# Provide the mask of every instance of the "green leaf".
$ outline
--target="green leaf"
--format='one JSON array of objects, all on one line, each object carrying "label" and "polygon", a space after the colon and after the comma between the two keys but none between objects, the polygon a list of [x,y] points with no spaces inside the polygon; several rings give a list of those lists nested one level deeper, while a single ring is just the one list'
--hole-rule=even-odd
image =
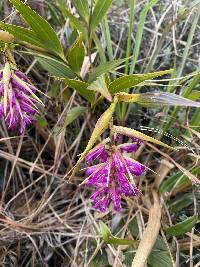
[{"label": "green leaf", "polygon": [[90,73],[88,81],[90,82],[94,81],[97,77],[102,76],[100,75],[110,71],[114,69],[118,66],[121,65],[125,60],[126,62],[126,57],[125,59],[121,59],[110,61],[104,63],[99,65],[99,66],[92,70],[92,72]]},{"label": "green leaf", "polygon": [[133,240],[124,238],[119,238],[112,235],[105,241],[107,244],[120,245],[134,245],[138,243],[138,241],[137,240]]},{"label": "green leaf", "polygon": [[170,177],[165,181],[162,184],[160,188],[161,195],[167,192],[172,192],[177,189],[181,190],[188,187],[188,186],[190,187],[192,185],[190,179],[186,176],[182,174],[181,173],[181,172]]},{"label": "green leaf", "polygon": [[102,221],[100,219],[99,224],[100,230],[102,239],[105,241],[108,239],[111,234],[111,232],[107,225]]},{"label": "green leaf", "polygon": [[84,38],[87,39],[87,32],[85,28],[81,22],[72,14],[71,13],[66,7],[65,5],[60,4],[60,8],[64,15],[64,16],[68,17],[70,21],[79,32],[82,32]]},{"label": "green leaf", "polygon": [[76,74],[72,71],[70,67],[61,61],[53,57],[48,56],[43,54],[38,54],[30,52],[26,53],[34,56],[36,56],[35,57],[45,70],[47,70],[51,75],[62,78],[75,78],[76,76]]},{"label": "green leaf", "polygon": [[199,99],[200,97],[200,91],[194,90],[193,90],[188,97],[188,99],[189,99],[194,101]]},{"label": "green leaf", "polygon": [[73,70],[75,72],[79,74],[81,70],[82,65],[84,60],[85,54],[85,49],[82,40],[82,34],[80,34],[80,35],[75,42],[71,48],[68,55],[68,62],[70,66]]},{"label": "green leaf", "polygon": [[37,36],[32,30],[28,29],[18,26],[10,24],[4,23],[5,22],[0,22],[0,28],[8,32],[14,36],[17,39],[21,41],[27,42],[34,45],[39,46],[45,47],[41,42],[39,38]]},{"label": "green leaf", "polygon": [[81,17],[87,22],[89,21],[89,9],[88,0],[72,0],[72,2],[76,8]]},{"label": "green leaf", "polygon": [[174,225],[165,229],[165,232],[168,234],[175,236],[182,235],[190,231],[194,227],[198,220],[198,216],[197,215],[193,215],[195,216],[190,217],[185,220]]},{"label": "green leaf", "polygon": [[135,69],[135,65],[137,61],[140,50],[141,43],[144,29],[145,21],[147,15],[149,11],[158,1],[159,0],[150,0],[152,1],[148,1],[146,5],[144,7],[140,14],[139,19],[137,30],[136,38],[135,43],[133,54],[133,57],[132,62],[130,68],[130,73],[133,73]]},{"label": "green leaf", "polygon": [[75,90],[83,97],[91,103],[93,104],[95,100],[95,94],[94,92],[87,89],[87,88],[89,85],[88,83],[77,80],[70,79],[64,78],[66,79],[61,79],[61,81],[62,81],[66,84],[71,88]]},{"label": "green leaf", "polygon": [[15,7],[19,12],[23,18],[26,22],[31,28],[34,31],[38,38],[45,47],[46,48],[62,57],[64,57],[63,52],[63,50],[59,40],[55,32],[51,26],[47,21],[34,11],[28,6],[19,0],[9,0]]},{"label": "green leaf", "polygon": [[150,93],[138,94],[138,99],[135,101],[139,104],[152,107],[153,106],[169,106],[167,105],[173,106],[177,106],[196,107],[200,107],[200,102],[196,102],[183,97],[175,94],[174,93],[162,92],[154,92]]},{"label": "green leaf", "polygon": [[[161,236],[158,236],[158,237],[154,246],[147,260],[148,265],[146,266],[153,267],[173,267],[173,265],[165,244]],[[131,248],[129,248],[129,250],[124,253],[125,259],[124,264],[125,262],[125,266],[130,267],[132,266],[132,262],[135,255],[135,251]]]},{"label": "green leaf", "polygon": [[193,203],[194,202],[193,195],[192,193],[188,193],[177,197],[171,201],[169,202],[169,206],[170,212],[175,213],[187,207]]},{"label": "green leaf", "polygon": [[155,78],[161,76],[171,73],[173,70],[170,69],[170,70],[161,71],[152,73],[142,74],[135,74],[119,77],[121,78],[118,78],[109,84],[109,91],[113,94],[119,92],[123,92],[130,88],[139,84],[147,80],[150,80]]},{"label": "green leaf", "polygon": [[101,93],[105,98],[111,102],[112,100],[112,96],[111,96],[109,91],[108,90],[107,84],[105,80],[105,76],[103,75],[102,75],[99,77],[86,88],[89,90],[90,90]]},{"label": "green leaf", "polygon": [[128,228],[130,232],[133,237],[137,237],[139,234],[139,230],[137,220],[138,219],[134,218],[129,222],[128,227]]},{"label": "green leaf", "polygon": [[112,0],[97,0],[96,4],[93,11],[92,16],[91,14],[90,27],[91,31],[92,31],[96,28],[103,18],[107,12],[109,8],[112,3]]},{"label": "green leaf", "polygon": [[[189,178],[185,175],[181,174],[183,173],[179,171],[174,175],[171,176],[161,184],[160,191],[161,194],[165,194],[163,193],[174,191],[174,190],[184,188],[188,186],[188,185],[191,186],[191,182]],[[200,166],[197,166],[191,170],[191,173],[194,175],[196,175],[200,173]]]},{"label": "green leaf", "polygon": [[45,118],[42,116],[38,114],[37,113],[36,117],[38,124],[42,127],[43,127],[47,126],[47,122]]},{"label": "green leaf", "polygon": [[168,252],[166,251],[152,251],[148,258],[148,264],[149,264],[154,267],[173,267],[173,265],[170,257]]},{"label": "green leaf", "polygon": [[59,134],[70,124],[75,120],[88,109],[86,107],[78,106],[73,108],[67,113],[63,126],[61,127],[56,128],[54,132],[55,134]]},{"label": "green leaf", "polygon": [[139,241],[131,240],[132,239],[119,238],[112,235],[109,228],[108,228],[106,224],[104,224],[101,220],[99,223],[101,235],[101,237],[107,244],[122,245],[132,245],[137,243]]}]

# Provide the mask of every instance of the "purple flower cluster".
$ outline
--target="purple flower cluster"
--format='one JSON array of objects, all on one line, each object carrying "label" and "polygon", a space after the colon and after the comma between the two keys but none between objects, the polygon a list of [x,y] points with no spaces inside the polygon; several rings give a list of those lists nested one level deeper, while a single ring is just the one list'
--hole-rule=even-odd
[{"label": "purple flower cluster", "polygon": [[4,69],[0,71],[0,96],[1,100],[0,105],[0,118],[5,117],[5,120],[8,126],[11,130],[18,128],[20,133],[24,133],[26,126],[32,125],[33,122],[35,122],[35,116],[37,112],[36,102],[41,102],[35,94],[36,89],[31,83],[27,76],[19,70],[15,70],[11,68],[9,63],[6,63]]},{"label": "purple flower cluster", "polygon": [[87,163],[91,163],[95,160],[99,160],[100,163],[87,168],[86,173],[87,178],[84,183],[87,187],[91,186],[95,188],[95,192],[93,194],[90,198],[93,202],[95,208],[102,212],[105,212],[107,207],[108,207],[112,201],[114,206],[115,211],[120,211],[121,207],[121,196],[123,195],[127,197],[133,196],[137,196],[140,194],[140,190],[136,186],[132,178],[139,176],[145,172],[145,166],[136,161],[129,157],[127,157],[126,153],[132,153],[136,151],[138,147],[138,142],[133,143],[129,143],[117,146],[111,151],[108,150],[104,144],[100,144],[90,151],[86,157]]}]

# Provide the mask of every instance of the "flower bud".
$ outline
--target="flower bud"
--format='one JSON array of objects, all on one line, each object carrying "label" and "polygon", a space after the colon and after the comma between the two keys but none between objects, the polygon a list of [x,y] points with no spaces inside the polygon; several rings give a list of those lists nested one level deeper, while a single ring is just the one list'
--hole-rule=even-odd
[{"label": "flower bud", "polygon": [[0,31],[0,41],[2,41],[6,43],[10,43],[14,42],[14,38],[15,39],[13,35],[5,31],[1,30]]}]

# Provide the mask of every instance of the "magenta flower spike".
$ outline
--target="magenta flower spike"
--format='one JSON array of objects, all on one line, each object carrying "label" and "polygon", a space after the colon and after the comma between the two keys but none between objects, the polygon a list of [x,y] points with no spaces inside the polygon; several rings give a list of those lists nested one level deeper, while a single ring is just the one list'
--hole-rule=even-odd
[{"label": "magenta flower spike", "polygon": [[20,134],[24,133],[26,126],[30,126],[36,121],[35,116],[38,111],[36,104],[38,102],[42,104],[41,100],[35,95],[36,89],[31,83],[27,76],[23,73],[21,71],[12,69],[9,63],[7,62],[4,67],[4,69],[0,71],[0,95],[1,99],[0,104],[0,118],[4,117],[6,123],[10,130],[19,129]]},{"label": "magenta flower spike", "polygon": [[[135,144],[129,144],[121,145],[113,151],[108,153],[105,148],[102,144],[97,146],[87,154],[86,159],[87,163],[90,163],[94,160],[98,160],[102,163],[95,165],[89,167],[86,171],[86,175],[87,177],[84,183],[86,187],[94,187],[95,191],[90,198],[93,202],[93,207],[101,212],[105,212],[108,207],[112,201],[115,212],[121,210],[121,196],[134,197],[140,195],[140,190],[136,186],[132,178],[139,176],[145,172],[145,166],[134,160],[125,156],[123,153],[127,153],[135,152],[136,150]],[[131,176],[131,179],[128,178]],[[120,149],[123,147],[124,149]]]}]

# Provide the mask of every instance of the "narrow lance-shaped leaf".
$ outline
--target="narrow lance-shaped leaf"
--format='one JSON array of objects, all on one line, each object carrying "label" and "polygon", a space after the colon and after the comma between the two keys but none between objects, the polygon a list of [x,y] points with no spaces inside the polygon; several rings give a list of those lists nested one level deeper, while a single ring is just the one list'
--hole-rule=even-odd
[{"label": "narrow lance-shaped leaf", "polygon": [[89,9],[88,0],[72,0],[72,2],[76,8],[81,17],[87,22],[89,21]]},{"label": "narrow lance-shaped leaf", "polygon": [[194,197],[192,193],[187,193],[182,195],[181,195],[174,199],[169,203],[169,207],[171,212],[174,213],[179,211],[182,210],[190,205],[194,202]]},{"label": "narrow lance-shaped leaf", "polygon": [[103,18],[107,12],[109,8],[112,3],[112,0],[97,0],[97,1],[92,14],[91,17],[90,24],[90,28],[92,31],[96,28]]},{"label": "narrow lance-shaped leaf", "polygon": [[103,95],[107,100],[112,101],[112,96],[111,96],[109,91],[108,90],[107,84],[105,80],[105,76],[103,75],[101,75],[101,76],[96,79],[98,80],[96,80],[87,87],[88,91],[89,90],[95,91],[101,93],[101,95]]},{"label": "narrow lance-shaped leaf", "polygon": [[165,229],[165,232],[174,236],[182,235],[190,231],[194,227],[198,220],[198,216],[197,215],[193,215],[195,216],[190,217],[185,220],[174,225]]},{"label": "narrow lance-shaped leaf", "polygon": [[69,111],[66,116],[63,126],[61,127],[56,128],[54,132],[56,133],[54,134],[59,134],[70,124],[75,120],[82,114],[86,111],[87,108],[86,107],[78,106],[79,107],[75,107],[70,110]]},{"label": "narrow lance-shaped leaf", "polygon": [[[180,171],[171,176],[161,184],[160,191],[161,194],[163,194],[167,192],[172,192],[177,191],[178,188],[185,188],[185,184],[187,188],[188,187],[191,187],[191,179],[189,179],[188,175],[185,171],[185,174],[181,174],[183,173],[183,169],[182,171]],[[200,166],[196,166],[198,167],[193,168],[190,173],[194,176],[199,174],[200,172]],[[193,178],[192,180],[194,180]]]},{"label": "narrow lance-shaped leaf", "polygon": [[108,239],[111,234],[111,232],[107,225],[102,221],[99,221],[99,225],[102,238],[104,241]]},{"label": "narrow lance-shaped leaf", "polygon": [[18,26],[10,24],[4,23],[5,22],[0,22],[0,28],[8,32],[14,36],[17,40],[18,41],[22,41],[27,42],[33,45],[39,46],[44,48],[46,47],[32,30],[28,29]]},{"label": "narrow lance-shaped leaf", "polygon": [[70,67],[62,61],[55,58],[51,56],[49,56],[42,54],[31,52],[22,52],[36,57],[38,61],[43,67],[46,70],[52,75],[61,78],[75,78],[76,76],[76,75]]},{"label": "narrow lance-shaped leaf", "polygon": [[62,81],[71,88],[77,91],[80,95],[91,103],[93,104],[95,100],[95,94],[94,92],[87,89],[89,85],[88,83],[82,81],[71,79],[64,78],[64,79],[61,78],[60,80]]},{"label": "narrow lance-shaped leaf", "polygon": [[46,125],[48,124],[44,116],[42,116],[38,114],[36,115],[37,123],[42,127],[48,126]]},{"label": "narrow lance-shaped leaf", "polygon": [[113,126],[114,131],[117,133],[131,137],[135,137],[145,141],[154,143],[170,149],[175,150],[176,150],[176,149],[160,141],[155,139],[140,132],[130,128],[119,126]]},{"label": "narrow lance-shaped leaf", "polygon": [[80,32],[82,32],[84,39],[87,39],[87,33],[86,29],[80,21],[80,20],[75,17],[66,7],[66,4],[60,4],[60,8],[64,16],[68,17],[70,21],[76,29]]},{"label": "narrow lance-shaped leaf", "polygon": [[112,235],[109,228],[108,228],[106,224],[101,221],[99,223],[101,235],[102,239],[106,242],[105,243],[109,244],[120,245],[132,245],[137,243],[138,241],[133,240],[129,239],[119,238]]},{"label": "narrow lance-shaped leaf", "polygon": [[143,33],[146,17],[149,11],[158,1],[159,0],[151,0],[147,2],[147,3],[144,7],[140,14],[137,31],[135,43],[134,47],[133,56],[132,62],[130,68],[130,73],[133,73],[135,69],[135,65],[137,61],[140,49]]},{"label": "narrow lance-shaped leaf", "polygon": [[128,102],[130,103],[132,102],[151,107],[154,106],[158,106],[162,105],[169,106],[167,105],[175,106],[179,106],[196,107],[200,107],[200,103],[198,102],[193,101],[173,93],[163,92],[153,92],[151,93],[131,94],[123,93],[119,93],[115,96],[118,98],[118,101]]},{"label": "narrow lance-shaped leaf", "polygon": [[59,40],[55,32],[51,26],[47,21],[34,11],[28,6],[19,0],[10,0],[10,1],[15,7],[19,12],[27,23],[32,29],[43,44],[46,48],[57,54],[62,57],[64,57],[63,52],[63,50]]},{"label": "narrow lance-shaped leaf", "polygon": [[93,69],[91,73],[90,72],[88,82],[92,82],[93,81],[102,74],[103,74],[110,71],[114,69],[118,66],[121,65],[125,60],[126,62],[126,58],[122,59],[120,59],[106,62]]},{"label": "narrow lance-shaped leaf", "polygon": [[79,74],[80,74],[81,68],[84,60],[85,54],[85,49],[82,40],[82,33],[80,33],[80,35],[75,42],[71,48],[68,54],[68,62],[70,66],[73,70],[75,72]]},{"label": "narrow lance-shaped leaf", "polygon": [[173,70],[171,69],[169,70],[161,71],[152,73],[140,74],[135,74],[123,76],[114,80],[114,81],[110,83],[109,87],[109,91],[113,94],[120,92],[123,92],[130,88],[139,84],[147,80],[150,80],[155,78],[161,76],[171,73]]},{"label": "narrow lance-shaped leaf", "polygon": [[163,92],[157,92],[153,93],[148,93],[140,94],[138,100],[136,101],[140,104],[145,105],[150,105],[154,106],[163,105],[183,106],[192,107],[200,107],[200,103],[198,102],[193,101],[173,93]]}]

